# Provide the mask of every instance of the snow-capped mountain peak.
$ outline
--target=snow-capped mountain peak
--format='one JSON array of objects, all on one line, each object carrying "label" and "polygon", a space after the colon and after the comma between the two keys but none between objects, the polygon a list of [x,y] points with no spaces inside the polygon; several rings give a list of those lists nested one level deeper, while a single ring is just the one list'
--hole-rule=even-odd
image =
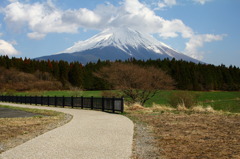
[{"label": "snow-capped mountain peak", "polygon": [[[96,35],[91,38],[84,41],[80,41],[76,43],[71,47],[61,52],[64,53],[71,53],[78,52],[95,48],[102,48],[108,46],[113,46],[120,49],[126,53],[130,55],[132,55],[130,50],[129,47],[130,46],[135,49],[140,48],[138,47],[143,47],[147,49],[151,50],[157,53],[162,54],[164,53],[161,47],[165,47],[169,49],[173,49],[166,45],[153,38],[151,35],[141,33],[135,30],[128,28],[110,28],[112,29],[107,29]],[[172,56],[171,54],[168,55]]]},{"label": "snow-capped mountain peak", "polygon": [[36,59],[45,60],[65,60],[69,62],[78,61],[84,64],[88,62],[95,62],[100,59],[101,60],[109,60],[113,61],[118,60],[126,60],[130,58],[133,58],[141,60],[156,59],[162,59],[167,58],[171,59],[191,61],[196,63],[201,62],[197,60],[180,53],[163,43],[157,40],[152,36],[148,34],[141,33],[138,31],[130,28],[126,28],[122,27],[123,28],[111,28],[107,29],[92,37],[84,41],[77,42],[71,47],[57,54],[48,56],[40,57]]}]

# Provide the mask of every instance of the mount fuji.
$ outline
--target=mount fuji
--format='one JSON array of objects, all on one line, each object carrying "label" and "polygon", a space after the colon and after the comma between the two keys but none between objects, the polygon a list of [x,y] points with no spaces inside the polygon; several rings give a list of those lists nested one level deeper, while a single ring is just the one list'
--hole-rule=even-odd
[{"label": "mount fuji", "polygon": [[141,32],[128,28],[110,28],[112,29],[107,29],[96,35],[84,41],[80,41],[76,43],[71,47],[54,55],[39,57],[35,59],[42,60],[64,60],[69,62],[78,61],[85,65],[88,62],[95,62],[100,59],[101,60],[108,60],[112,61],[119,60],[126,60],[130,58],[133,58],[141,60],[156,59],[162,59],[166,58],[180,60],[190,61],[196,63],[201,62],[188,56],[178,52],[173,49],[165,44],[157,40],[149,34],[139,33]]}]

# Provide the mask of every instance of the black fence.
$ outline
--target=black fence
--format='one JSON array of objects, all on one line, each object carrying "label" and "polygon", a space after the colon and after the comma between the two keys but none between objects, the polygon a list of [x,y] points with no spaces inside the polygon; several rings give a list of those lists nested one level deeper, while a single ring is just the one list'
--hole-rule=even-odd
[{"label": "black fence", "polygon": [[0,101],[4,102],[8,102],[24,104],[37,105],[58,106],[64,107],[66,106],[74,108],[75,107],[82,108],[95,109],[105,111],[110,111],[114,113],[119,112],[123,113],[124,109],[124,99],[122,98],[114,98],[116,97],[108,98],[102,97],[98,98],[94,97],[64,97],[37,96],[7,96],[1,95],[0,97]]}]

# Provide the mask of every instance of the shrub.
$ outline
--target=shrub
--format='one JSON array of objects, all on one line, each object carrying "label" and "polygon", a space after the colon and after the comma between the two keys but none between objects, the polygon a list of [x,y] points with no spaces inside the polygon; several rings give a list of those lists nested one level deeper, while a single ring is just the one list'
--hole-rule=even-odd
[{"label": "shrub", "polygon": [[12,89],[8,89],[7,91],[6,89],[5,95],[7,95],[11,96],[15,95],[16,91]]},{"label": "shrub", "polygon": [[169,104],[175,108],[179,107],[177,106],[179,105],[183,105],[187,108],[191,108],[193,106],[197,104],[197,95],[190,92],[180,91],[176,92],[174,92],[170,95],[168,100]]},{"label": "shrub", "polygon": [[69,93],[72,95],[70,96],[79,97],[83,96],[83,89],[80,87],[70,87],[70,90],[73,92]]},{"label": "shrub", "polygon": [[101,94],[101,96],[108,97],[110,98],[115,97],[120,98],[121,96],[121,94],[117,92],[113,91],[102,91]]},{"label": "shrub", "polygon": [[212,113],[217,112],[210,106],[204,107],[200,105],[196,106],[195,105],[192,109],[193,111],[198,112],[205,112]]}]

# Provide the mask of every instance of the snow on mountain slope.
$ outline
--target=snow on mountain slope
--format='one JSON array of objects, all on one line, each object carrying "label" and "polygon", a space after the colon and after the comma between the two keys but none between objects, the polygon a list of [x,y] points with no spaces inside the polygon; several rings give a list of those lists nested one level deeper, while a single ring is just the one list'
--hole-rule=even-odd
[{"label": "snow on mountain slope", "polygon": [[149,59],[160,59],[167,58],[171,59],[174,58],[178,60],[183,60],[197,63],[201,62],[176,51],[170,47],[163,43],[155,39],[155,38],[148,34],[141,33],[135,30],[128,28],[111,28],[105,30],[89,39],[82,41],[77,42],[71,47],[57,54],[48,56],[40,57],[36,59],[48,60],[46,59],[55,60],[66,60],[70,62],[74,61],[78,61],[82,63],[95,62],[99,59],[104,60],[124,60],[128,59],[132,57],[136,59],[146,60]]},{"label": "snow on mountain slope", "polygon": [[[173,50],[171,48],[155,39],[151,36],[150,35],[141,33],[135,30],[133,30],[129,28],[111,28],[113,29],[108,29],[98,34],[87,40],[78,42],[73,46],[69,48],[64,51],[61,52],[64,53],[70,53],[79,52],[95,48],[102,48],[108,46],[113,46],[122,50],[130,55],[132,55],[130,50],[129,47],[130,46],[135,49],[136,49],[140,46],[152,51],[160,54],[164,54],[165,53],[162,48],[163,47]],[[169,51],[169,55],[172,56],[170,52]]]}]

